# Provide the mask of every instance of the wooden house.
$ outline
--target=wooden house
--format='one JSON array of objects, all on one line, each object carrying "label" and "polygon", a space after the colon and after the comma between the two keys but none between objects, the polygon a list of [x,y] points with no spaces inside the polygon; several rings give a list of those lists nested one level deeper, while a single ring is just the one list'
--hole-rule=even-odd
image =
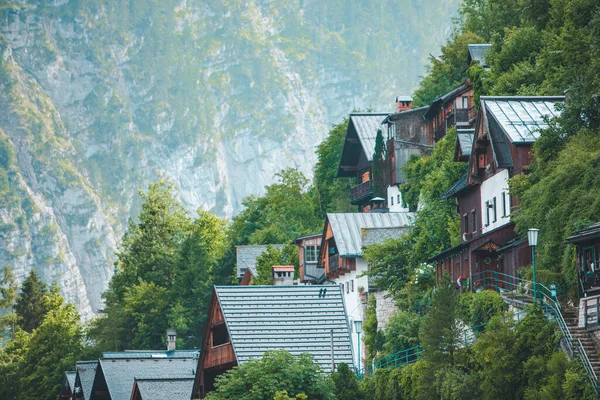
[{"label": "wooden house", "polygon": [[299,258],[299,279],[301,283],[315,283],[322,280],[324,273],[324,268],[319,263],[319,256],[322,239],[322,233],[309,235],[296,238],[293,243],[297,246]]},{"label": "wooden house", "polygon": [[73,394],[75,386],[76,371],[65,371],[63,381],[59,395],[59,400],[69,400],[73,399]]},{"label": "wooden house", "polygon": [[600,295],[600,221],[586,228],[576,232],[567,238],[566,243],[574,244],[576,248],[576,264],[578,280],[578,292],[580,298],[591,298]]},{"label": "wooden house", "polygon": [[356,179],[356,185],[351,191],[351,203],[358,206],[358,211],[363,211],[369,207],[369,202],[374,195],[374,188],[372,178],[372,165],[377,133],[381,128],[381,122],[389,113],[351,113],[349,117],[349,121],[338,170],[337,177],[350,178]]},{"label": "wooden house", "polygon": [[98,360],[92,361],[76,361],[76,375],[73,392],[73,399],[80,400],[90,400],[92,387],[98,364]]},{"label": "wooden house", "polygon": [[432,143],[438,141],[445,136],[448,129],[454,126],[458,128],[464,129],[472,127],[476,116],[474,100],[474,92],[471,83],[468,81],[451,91],[435,99],[424,114],[425,124],[425,136],[427,143]]},{"label": "wooden house", "polygon": [[[518,268],[531,264],[531,253],[526,239],[517,238],[511,218],[511,211],[518,207],[517,199],[509,193],[508,182],[512,177],[527,171],[527,167],[531,162],[531,147],[539,135],[539,130],[547,127],[547,119],[557,116],[556,103],[564,101],[563,96],[537,97],[482,97],[470,153],[468,159],[469,171],[445,193],[443,197],[455,202],[461,221],[462,243],[446,250],[429,260],[437,265],[437,280],[441,279],[443,273],[447,272],[458,287],[465,291],[466,280],[475,274],[487,271],[495,271],[516,276]],[[471,139],[464,137],[458,139],[454,160],[465,159],[466,147]]]},{"label": "wooden house", "polygon": [[347,317],[344,307],[340,288],[336,286],[296,285],[298,286],[216,286],[213,291],[203,343],[194,383],[193,398],[204,398],[206,394],[214,389],[215,378],[231,368],[254,358],[259,358],[268,350],[284,349],[295,355],[309,352],[324,371],[330,372],[333,366],[343,362],[353,368],[354,364]]},{"label": "wooden house", "polygon": [[[137,351],[115,352],[105,352],[99,360],[90,395],[90,400],[130,400],[132,393],[135,379],[180,379],[189,381],[189,390],[185,400],[191,398],[192,386],[192,381],[195,375],[199,354],[198,350],[182,351]],[[162,398],[176,398],[164,393]]]},{"label": "wooden house", "polygon": [[[346,312],[351,321],[358,320],[364,320],[366,307],[367,294],[377,290],[369,284],[369,277],[363,274],[368,271],[368,266],[363,256],[363,248],[367,245],[381,243],[386,239],[400,237],[412,223],[412,213],[400,212],[375,212],[376,208],[368,213],[328,213],[324,226],[323,237],[319,258],[319,262],[324,268],[327,281],[339,286],[342,290]],[[352,332],[352,343],[358,353],[358,339],[357,334]]]}]

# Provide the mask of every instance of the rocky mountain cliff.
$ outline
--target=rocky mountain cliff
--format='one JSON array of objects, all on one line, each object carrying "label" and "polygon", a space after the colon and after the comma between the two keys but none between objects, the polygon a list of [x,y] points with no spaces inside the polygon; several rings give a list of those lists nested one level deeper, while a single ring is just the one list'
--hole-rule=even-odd
[{"label": "rocky mountain cliff", "polygon": [[332,125],[353,109],[392,109],[395,95],[411,93],[430,53],[436,53],[449,34],[448,15],[455,15],[458,1],[410,0],[302,0],[280,1],[258,0],[0,0],[0,265],[11,265],[21,280],[33,268],[48,282],[57,281],[69,301],[77,303],[85,320],[101,307],[100,295],[112,275],[114,254],[129,217],[136,215],[140,205],[136,191],[162,176],[175,181],[182,201],[192,212],[200,207],[226,217],[236,213],[244,196],[261,193],[264,186],[272,182],[274,173],[292,165],[309,175],[315,160],[314,149]]}]

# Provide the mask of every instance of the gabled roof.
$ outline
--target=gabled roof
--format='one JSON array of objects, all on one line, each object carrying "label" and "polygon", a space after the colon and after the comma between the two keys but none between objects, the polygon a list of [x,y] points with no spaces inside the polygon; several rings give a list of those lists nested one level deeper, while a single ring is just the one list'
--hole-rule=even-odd
[{"label": "gabled roof", "polygon": [[372,161],[375,148],[375,143],[377,135],[377,131],[381,129],[381,121],[390,113],[350,113],[350,121],[354,126],[364,152],[368,160]]},{"label": "gabled roof", "polygon": [[331,371],[332,355],[331,333],[333,329],[333,355],[335,363],[346,363],[353,369],[353,361],[348,322],[340,286],[324,286],[300,285],[298,286],[215,286],[215,293],[224,317],[238,364],[241,364],[253,358],[259,358],[268,350],[284,349],[295,355],[309,353],[314,357],[314,361],[326,371]]},{"label": "gabled roof", "polygon": [[[237,275],[240,279],[243,275],[243,271],[249,269],[253,276],[257,276],[256,266],[256,262],[257,258],[267,251],[268,245],[245,245],[241,246],[236,246],[236,260]],[[277,249],[281,250],[284,246],[283,244],[273,244],[269,245]]]},{"label": "gabled roof", "polygon": [[429,120],[435,117],[440,109],[445,103],[471,88],[471,83],[465,83],[445,94],[437,98],[433,101],[424,115],[424,120]]},{"label": "gabled roof", "polygon": [[322,233],[317,233],[315,234],[307,235],[295,238],[291,243],[294,244],[300,244],[302,241],[310,239],[314,239],[318,238],[322,236]]},{"label": "gabled roof", "polygon": [[76,375],[76,371],[64,371],[63,383],[60,392],[59,396],[59,400],[63,398],[72,398],[75,386]]},{"label": "gabled roof", "polygon": [[491,47],[491,44],[468,44],[468,65],[470,65],[471,61],[477,61],[480,65],[484,67],[488,67],[487,63],[485,60],[486,53],[488,52]]},{"label": "gabled roof", "polygon": [[168,398],[170,400],[189,400],[192,394],[194,379],[192,378],[177,378],[165,379],[161,378],[155,379],[140,379],[136,378],[133,391],[137,391],[137,393],[142,400],[163,400]]},{"label": "gabled roof", "polygon": [[[191,358],[159,358],[155,359],[141,358],[117,358],[107,359],[101,358],[99,361],[99,372],[103,376],[107,386],[111,400],[129,400],[131,395],[135,379],[162,379],[181,378],[194,379],[198,361],[197,357]],[[99,382],[98,377],[95,381],[96,386]]]},{"label": "gabled roof", "polygon": [[408,117],[416,113],[424,113],[429,106],[423,106],[421,107],[397,112],[387,115],[381,123],[383,125],[389,123],[394,123],[398,121]]},{"label": "gabled roof", "polygon": [[75,386],[73,394],[76,395],[82,392],[84,400],[90,400],[90,397],[95,376],[98,364],[98,360],[92,361],[76,361],[76,373],[77,373]]},{"label": "gabled roof", "polygon": [[71,390],[73,390],[75,385],[76,373],[76,371],[66,371],[65,374],[65,378],[67,381]]},{"label": "gabled roof", "polygon": [[397,212],[386,212],[382,213],[328,213],[327,218],[334,236],[338,252],[341,257],[361,257],[363,245],[363,234],[362,230],[368,228],[402,228],[409,227],[412,223],[413,213]]},{"label": "gabled roof", "polygon": [[539,130],[548,127],[547,119],[558,117],[559,113],[555,108],[556,103],[564,101],[564,96],[502,96],[498,97],[486,96],[482,96],[480,99],[487,112],[488,118],[491,116],[498,122],[503,131],[511,142],[515,144],[533,143],[540,135]]}]

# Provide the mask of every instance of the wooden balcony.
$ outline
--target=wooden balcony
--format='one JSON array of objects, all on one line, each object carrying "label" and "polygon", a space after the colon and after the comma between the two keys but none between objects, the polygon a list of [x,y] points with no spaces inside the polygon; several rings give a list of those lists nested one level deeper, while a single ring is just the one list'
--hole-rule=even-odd
[{"label": "wooden balcony", "polygon": [[454,112],[454,124],[458,127],[469,126],[476,115],[476,111],[474,106],[469,108],[463,109],[456,109]]},{"label": "wooden balcony", "polygon": [[219,346],[211,347],[207,353],[204,362],[204,369],[208,369],[214,367],[226,364],[236,362],[234,351],[230,342]]},{"label": "wooden balcony", "polygon": [[370,199],[373,194],[373,185],[371,180],[369,180],[360,184],[356,186],[351,190],[351,194],[350,196],[351,200],[351,204],[358,204],[362,201],[366,199]]},{"label": "wooden balcony", "polygon": [[337,254],[329,257],[328,263],[329,265],[327,276],[329,278],[333,278],[338,277],[352,271],[356,270],[356,258],[342,258]]},{"label": "wooden balcony", "polygon": [[329,257],[328,263],[329,267],[329,272],[334,273],[332,272],[336,272],[339,268],[339,255],[335,254],[335,255]]}]

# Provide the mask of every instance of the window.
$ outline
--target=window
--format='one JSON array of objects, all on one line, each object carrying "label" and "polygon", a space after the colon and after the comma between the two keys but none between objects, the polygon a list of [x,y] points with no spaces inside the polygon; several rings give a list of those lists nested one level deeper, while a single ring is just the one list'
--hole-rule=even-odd
[{"label": "window", "polygon": [[390,199],[390,205],[394,206],[392,205],[394,205],[394,200],[393,195]]},{"label": "window", "polygon": [[468,214],[465,213],[463,216],[463,222],[464,220],[463,229],[463,233],[468,233],[469,226],[468,221]]},{"label": "window", "polygon": [[494,197],[492,202],[493,214],[493,221],[491,222],[496,222],[497,220],[497,213],[496,208],[497,210],[496,203],[496,197]]},{"label": "window", "polygon": [[230,342],[230,341],[226,325],[224,324],[220,324],[211,328],[212,340],[212,346],[214,347],[222,345]]},{"label": "window", "polygon": [[348,295],[349,291],[349,283],[346,283],[345,288],[346,286],[346,292]]},{"label": "window", "polygon": [[595,272],[596,268],[596,263],[595,259],[594,248],[592,247],[588,247],[584,249],[584,264],[583,262],[584,268],[584,272],[587,273],[591,273]]},{"label": "window", "polygon": [[343,295],[344,291],[344,283],[342,283],[341,285],[342,291],[341,289]]},{"label": "window", "polygon": [[400,204],[401,200],[400,198],[400,194],[398,194],[397,197],[397,204]]},{"label": "window", "polygon": [[462,107],[463,109],[467,109],[468,107],[468,98],[467,96],[463,96],[462,99]]},{"label": "window", "polygon": [[477,224],[476,213],[476,209],[472,209],[471,211],[472,217],[473,233],[477,232]]},{"label": "window", "polygon": [[306,246],[305,249],[305,261],[308,263],[316,263],[318,260],[319,255],[320,251],[320,246]]},{"label": "window", "polygon": [[354,292],[354,280],[351,280],[351,292]]},{"label": "window", "polygon": [[506,217],[507,213],[506,212],[506,193],[504,192],[502,192],[502,216],[505,217]]},{"label": "window", "polygon": [[485,205],[486,213],[486,221],[485,225],[486,227],[490,225],[490,205],[489,201],[486,201]]}]

